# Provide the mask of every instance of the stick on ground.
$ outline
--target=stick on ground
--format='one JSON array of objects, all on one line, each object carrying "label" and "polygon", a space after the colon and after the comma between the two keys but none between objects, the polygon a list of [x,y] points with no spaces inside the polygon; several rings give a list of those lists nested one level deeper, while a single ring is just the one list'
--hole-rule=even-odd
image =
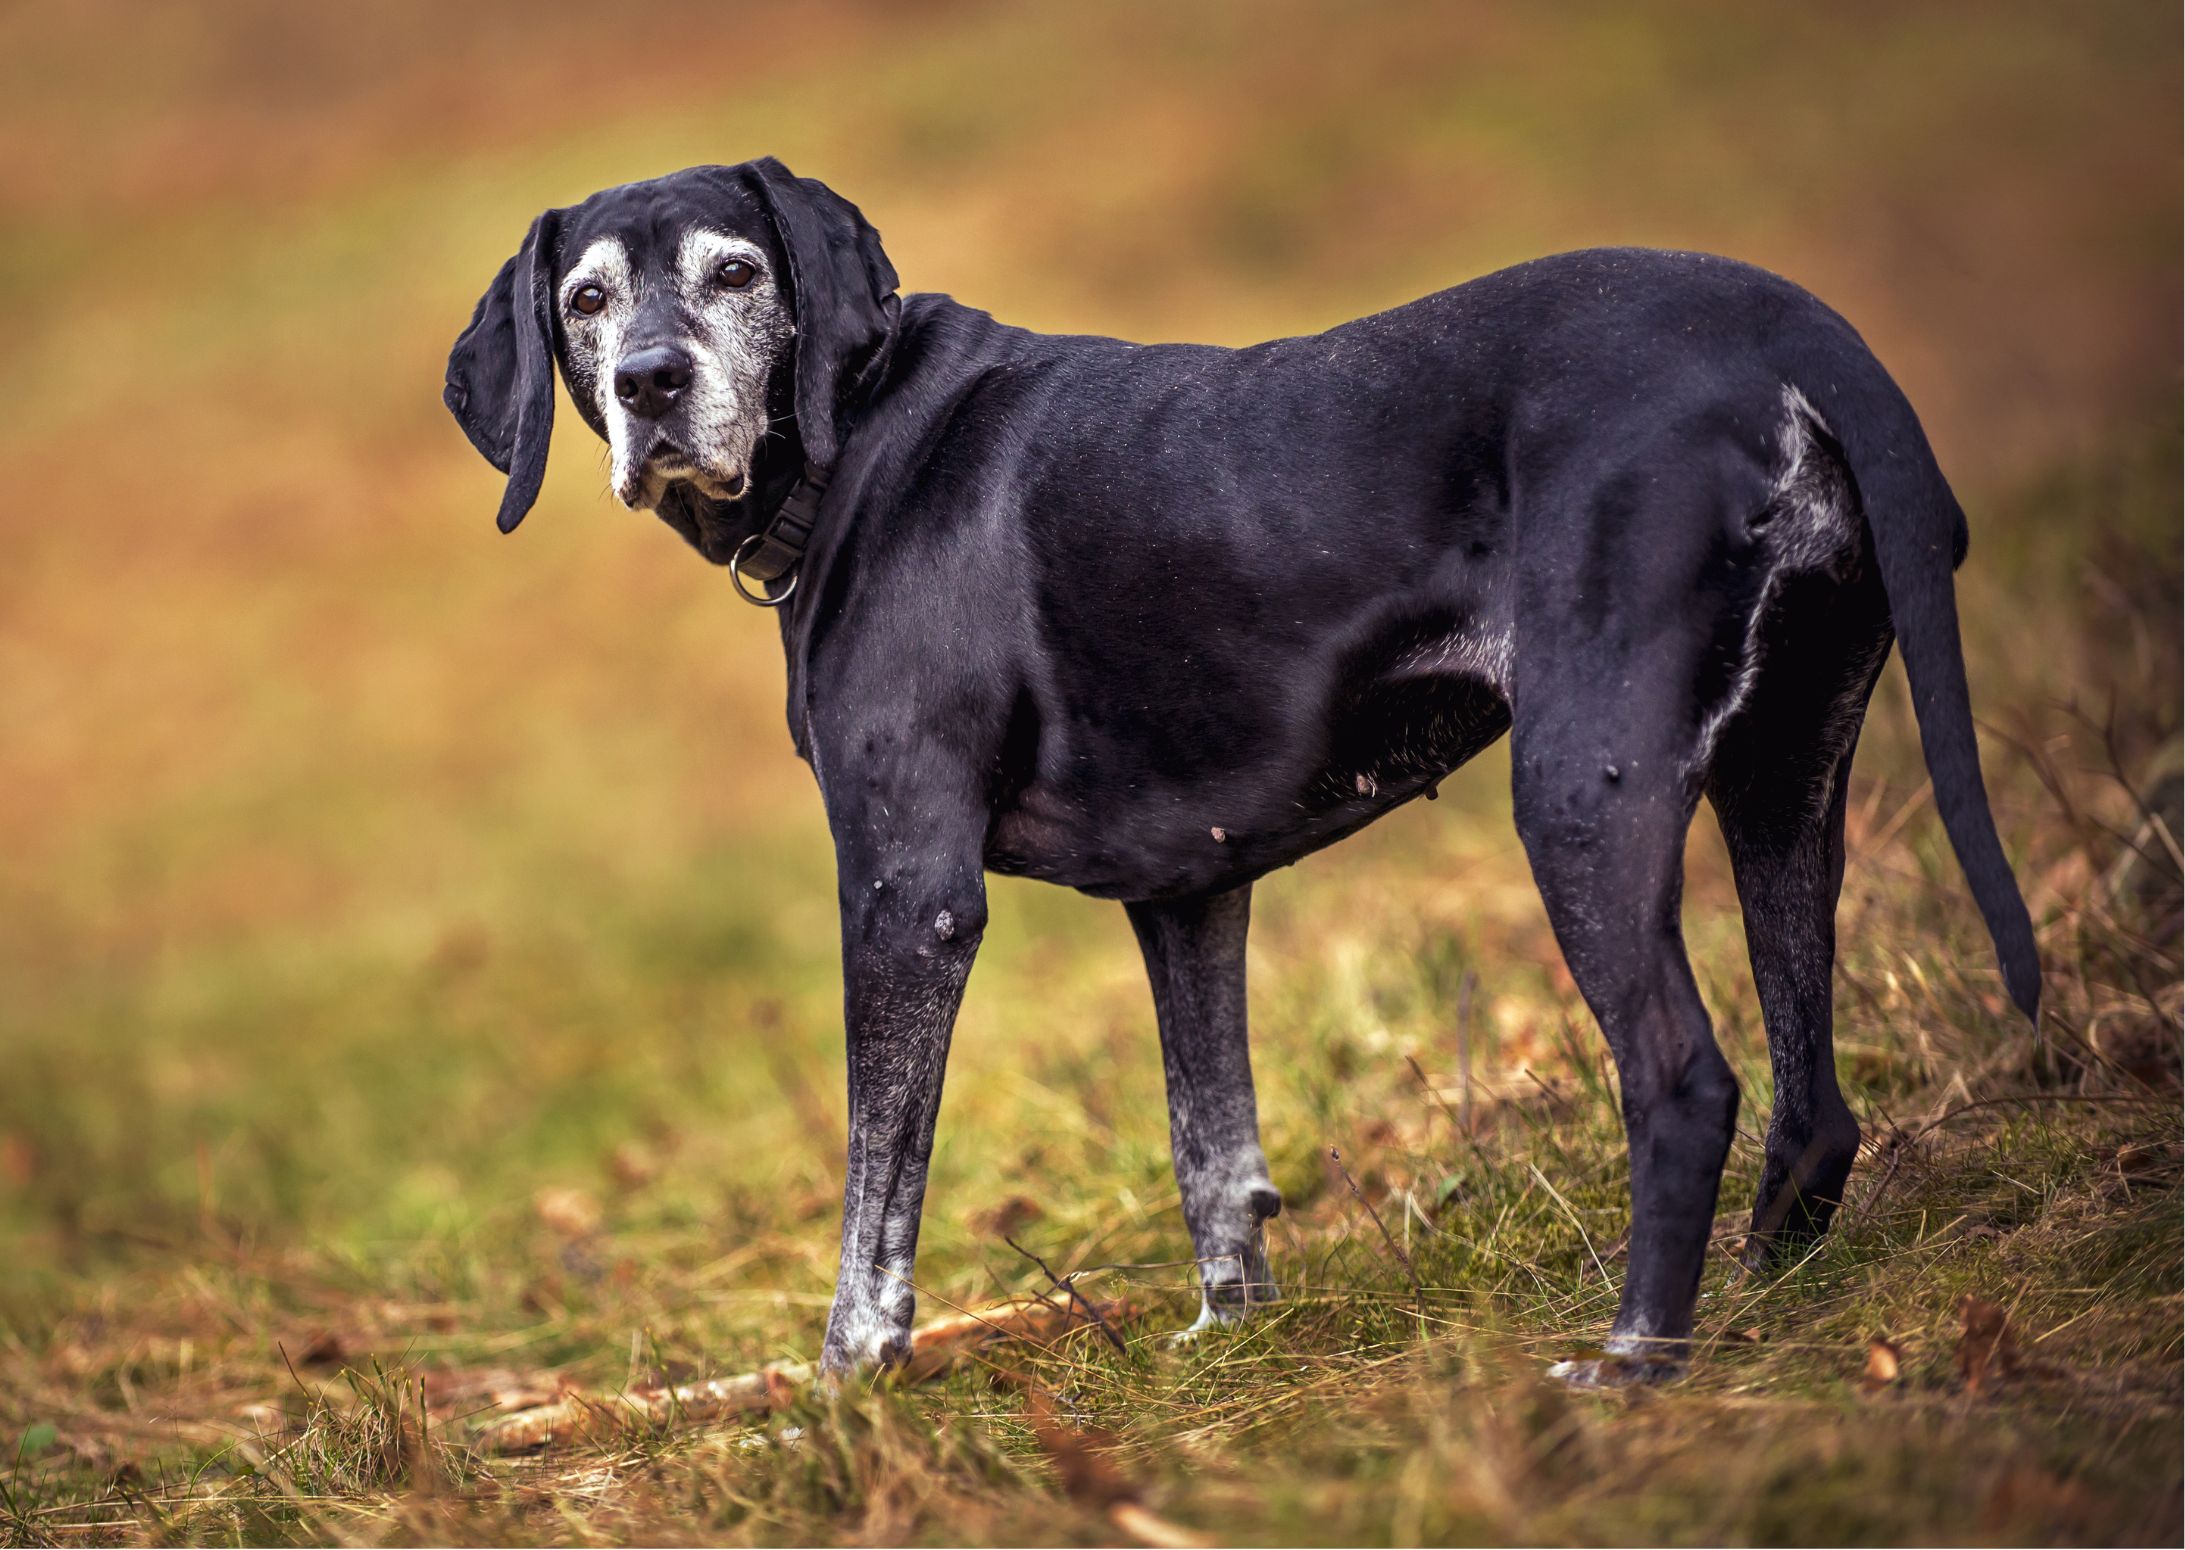
[{"label": "stick on ground", "polygon": [[[814,1363],[774,1365],[749,1373],[688,1384],[646,1386],[607,1396],[570,1391],[554,1400],[487,1420],[473,1433],[473,1444],[486,1452],[515,1453],[581,1441],[762,1413],[787,1405],[818,1378]],[[911,1356],[898,1380],[921,1383],[948,1371],[960,1357],[1005,1339],[1047,1341],[1089,1323],[1112,1333],[1111,1321],[1128,1316],[1122,1299],[1057,1303],[1037,1297],[1024,1297],[935,1319],[914,1331]]]}]

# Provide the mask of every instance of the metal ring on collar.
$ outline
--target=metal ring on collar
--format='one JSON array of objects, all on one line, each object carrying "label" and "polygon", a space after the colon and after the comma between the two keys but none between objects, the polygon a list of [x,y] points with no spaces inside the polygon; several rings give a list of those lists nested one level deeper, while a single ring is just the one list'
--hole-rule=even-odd
[{"label": "metal ring on collar", "polygon": [[755,532],[741,542],[728,563],[732,583],[741,597],[751,604],[765,608],[779,607],[795,593],[799,577],[793,569],[788,575],[787,584],[780,594],[768,595],[763,589],[755,593],[742,577],[740,567],[753,546],[761,542],[765,535]]}]

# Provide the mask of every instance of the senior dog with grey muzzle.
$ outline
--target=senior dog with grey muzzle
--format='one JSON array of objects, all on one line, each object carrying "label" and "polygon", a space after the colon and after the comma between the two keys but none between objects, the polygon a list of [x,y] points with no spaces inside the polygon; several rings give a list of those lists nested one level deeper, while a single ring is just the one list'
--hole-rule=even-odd
[{"label": "senior dog with grey muzzle", "polygon": [[1534,261],[1325,333],[1234,350],[1031,333],[935,294],[903,298],[877,235],[849,202],[769,159],[624,186],[538,217],[451,354],[445,400],[478,450],[509,476],[498,522],[513,530],[544,478],[558,362],[578,411],[611,448],[614,494],[660,514],[755,601],[780,608],[792,739],[819,783],[837,851],[851,1108],[841,1267],[822,1358],[831,1372],[906,1354],[922,1196],[952,1024],[986,919],[984,872],[1031,875],[1125,903],[1153,980],[1182,1206],[1201,1269],[1204,1322],[1233,1320],[1273,1295],[1261,1225],[1281,1208],[1260,1147],[1246,1033],[1245,944],[1251,883],[1418,796],[1509,731],[1515,820],[1563,953],[1615,1056],[1630,1151],[1633,1216],[1627,1271],[1606,1358],[1563,1365],[1577,1382],[1662,1375],[1681,1366],[1739,1095],[1688,967],[1679,921],[1685,832],[1704,795],[1728,839],[1776,1090],[1746,1257],[1775,1262],[1823,1230],[1841,1198],[1860,1135],[1833,1073],[1831,983],[1848,776],[1865,707],[1893,640],[1901,643],[1938,808],[2021,1010],[2036,1016],[2041,978],[2029,919],[1995,831],[1980,773],[1953,598],[1965,522],[1908,402],[1846,321],[1780,277],[1706,255],[1603,249]]}]

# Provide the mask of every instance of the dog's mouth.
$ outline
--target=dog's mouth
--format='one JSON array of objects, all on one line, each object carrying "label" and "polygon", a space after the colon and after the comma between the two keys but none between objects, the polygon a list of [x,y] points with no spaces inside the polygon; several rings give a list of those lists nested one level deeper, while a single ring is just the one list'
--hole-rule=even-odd
[{"label": "dog's mouth", "polygon": [[658,439],[617,486],[615,493],[629,508],[656,507],[672,488],[683,485],[705,501],[724,502],[740,499],[749,483],[744,469],[712,467],[681,446],[663,437]]},{"label": "dog's mouth", "polygon": [[648,475],[664,483],[688,483],[710,501],[730,501],[740,497],[746,486],[746,474],[739,468],[721,470],[707,467],[694,455],[669,440],[661,440],[648,456],[645,466]]}]

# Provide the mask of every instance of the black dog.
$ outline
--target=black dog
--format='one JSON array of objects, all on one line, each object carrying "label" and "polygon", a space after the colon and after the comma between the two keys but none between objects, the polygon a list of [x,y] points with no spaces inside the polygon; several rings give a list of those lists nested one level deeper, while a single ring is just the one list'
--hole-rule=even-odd
[{"label": "black dog", "polygon": [[1712,1035],[1680,938],[1681,853],[1698,799],[1712,800],[1731,848],[1777,1093],[1747,1253],[1761,1261],[1822,1231],[1841,1196],[1860,1134],[1832,1070],[1831,980],[1848,773],[1867,701],[1894,638],[1901,641],[1938,806],[2019,1007],[2035,1016],[2041,982],[2030,923],[1986,806],[1957,630],[1952,574],[1967,544],[1963,517],[1907,401],[1846,321],[1780,277],[1706,255],[1606,249],[1538,260],[1322,334],[1238,350],[1032,334],[936,294],[902,299],[876,234],[849,202],[767,160],[631,184],[540,216],[452,351],[445,400],[479,451],[509,476],[498,522],[511,530],[534,502],[546,463],[557,359],[581,415],[611,445],[616,493],[657,511],[755,600],[781,605],[792,737],[819,782],[838,850],[851,1128],[840,1277],[823,1350],[830,1371],[904,1355],[924,1181],[953,1019],[985,923],[984,871],[1030,875],[1124,902],[1149,964],[1164,1054],[1176,1166],[1211,1321],[1271,1296],[1260,1225],[1281,1208],[1260,1148],[1247,1046],[1244,950],[1251,883],[1413,798],[1510,730],[1515,818],[1562,950],[1615,1055],[1631,1157],[1634,1226],[1610,1360],[1565,1369],[1582,1382],[1673,1370],[1684,1351],[1739,1092]]}]

